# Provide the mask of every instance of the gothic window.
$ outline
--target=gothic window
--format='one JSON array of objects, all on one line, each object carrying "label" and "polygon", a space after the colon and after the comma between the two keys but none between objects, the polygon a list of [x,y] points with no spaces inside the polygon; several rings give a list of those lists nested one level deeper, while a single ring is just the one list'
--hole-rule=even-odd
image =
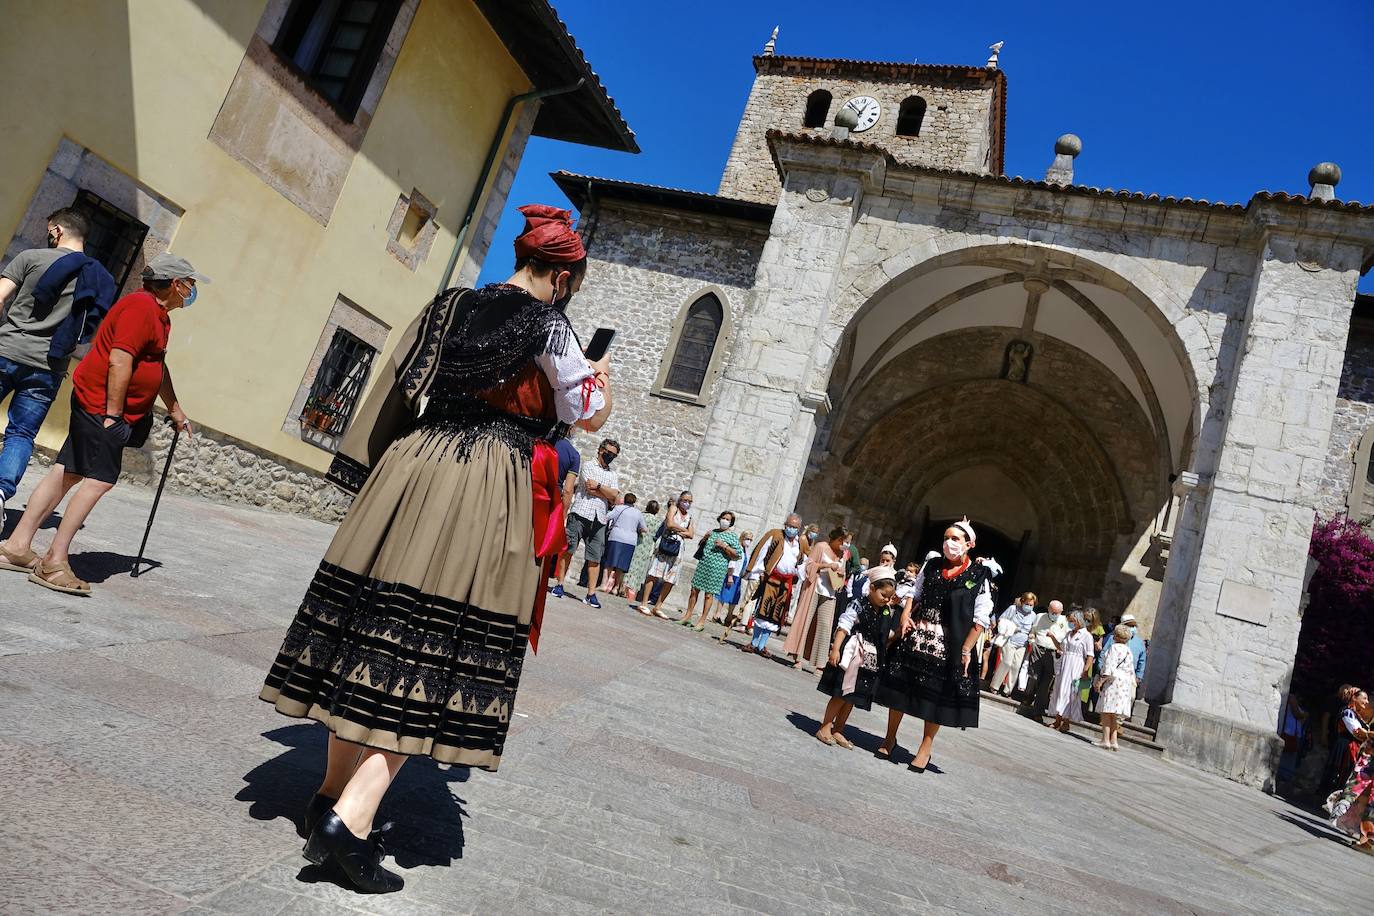
[{"label": "gothic window", "polygon": [[1374,450],[1374,424],[1367,428],[1357,444],[1354,455],[1354,469],[1349,496],[1347,502],[1347,515],[1363,524],[1367,524],[1374,516],[1374,461],[1371,461],[1371,454]]},{"label": "gothic window", "polygon": [[832,101],[832,94],[828,91],[821,88],[812,92],[808,97],[803,126],[809,128],[825,127]]},{"label": "gothic window", "polygon": [[293,0],[274,45],[276,52],[337,110],[345,120],[351,121],[357,112],[365,90],[379,59],[400,4],[378,0]]},{"label": "gothic window", "polygon": [[662,385],[664,391],[696,398],[702,394],[725,319],[725,310],[719,298],[714,293],[706,293],[692,302],[683,318]]},{"label": "gothic window", "polygon": [[925,100],[918,96],[912,96],[904,100],[900,106],[897,123],[896,134],[900,136],[919,136],[927,106]]}]

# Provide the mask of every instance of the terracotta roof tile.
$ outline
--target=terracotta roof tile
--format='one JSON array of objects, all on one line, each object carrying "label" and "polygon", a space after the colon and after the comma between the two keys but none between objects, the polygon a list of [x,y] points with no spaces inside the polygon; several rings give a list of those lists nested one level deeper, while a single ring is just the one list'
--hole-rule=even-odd
[{"label": "terracotta roof tile", "polygon": [[592,192],[604,196],[702,213],[748,220],[767,224],[771,223],[775,209],[774,205],[730,198],[709,193],[577,174],[565,171],[555,171],[549,175],[580,212],[589,204]]}]

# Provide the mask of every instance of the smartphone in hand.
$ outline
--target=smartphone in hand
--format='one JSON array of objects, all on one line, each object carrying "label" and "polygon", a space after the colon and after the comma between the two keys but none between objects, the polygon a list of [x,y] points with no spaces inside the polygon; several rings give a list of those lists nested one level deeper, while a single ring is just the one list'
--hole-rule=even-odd
[{"label": "smartphone in hand", "polygon": [[585,356],[589,361],[594,362],[601,360],[607,353],[617,334],[614,329],[602,327],[597,329],[585,350]]}]

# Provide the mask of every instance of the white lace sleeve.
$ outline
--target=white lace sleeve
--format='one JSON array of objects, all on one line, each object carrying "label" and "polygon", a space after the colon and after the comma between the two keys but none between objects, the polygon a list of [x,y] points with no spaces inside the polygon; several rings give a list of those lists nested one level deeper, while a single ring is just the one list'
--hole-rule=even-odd
[{"label": "white lace sleeve", "polygon": [[975,624],[980,625],[985,630],[989,628],[990,621],[993,608],[993,600],[991,595],[989,582],[985,579],[982,584],[975,599],[974,610]]},{"label": "white lace sleeve", "polygon": [[593,371],[587,360],[577,349],[575,341],[570,337],[562,352],[547,351],[535,359],[553,388],[557,413],[560,421],[571,424],[590,417],[605,406],[604,394],[598,389],[592,393],[590,402],[584,411],[583,382],[593,376]]}]

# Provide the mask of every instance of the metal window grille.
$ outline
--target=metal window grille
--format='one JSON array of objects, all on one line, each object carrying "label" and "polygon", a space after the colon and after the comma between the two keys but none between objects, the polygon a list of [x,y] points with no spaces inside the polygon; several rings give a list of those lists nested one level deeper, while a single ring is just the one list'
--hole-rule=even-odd
[{"label": "metal window grille", "polygon": [[336,329],[307,396],[300,418],[303,427],[333,436],[342,436],[347,428],[369,376],[371,363],[377,351],[373,348],[345,330]]},{"label": "metal window grille", "polygon": [[695,396],[701,393],[723,320],[723,307],[715,294],[707,294],[693,303],[683,324],[675,353],[664,383],[666,389]]},{"label": "metal window grille", "polygon": [[101,263],[117,281],[116,290],[122,290],[134,263],[140,252],[149,227],[122,210],[87,190],[79,190],[72,206],[87,215],[90,221],[90,229],[84,242],[85,253]]},{"label": "metal window grille", "polygon": [[351,120],[356,113],[400,6],[395,0],[293,0],[274,45],[277,52],[346,119]]}]

